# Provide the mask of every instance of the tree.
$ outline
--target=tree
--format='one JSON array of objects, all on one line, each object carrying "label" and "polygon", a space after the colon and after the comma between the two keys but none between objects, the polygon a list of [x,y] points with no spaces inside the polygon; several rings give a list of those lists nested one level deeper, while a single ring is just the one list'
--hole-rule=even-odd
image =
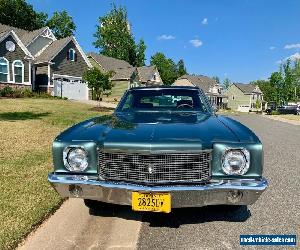
[{"label": "tree", "polygon": [[96,39],[94,43],[95,47],[99,49],[101,54],[111,57],[124,60],[131,64],[135,66],[137,62],[136,55],[136,48],[138,47],[139,53],[139,58],[138,62],[140,63],[143,57],[141,52],[145,49],[140,41],[140,45],[141,46],[136,46],[134,39],[131,33],[126,9],[122,7],[118,8],[113,4],[112,9],[109,13],[104,16],[99,18],[99,25],[97,25],[97,29],[94,35]]},{"label": "tree", "polygon": [[180,59],[177,64],[177,73],[178,77],[188,74],[185,66],[184,61],[183,59]]},{"label": "tree", "polygon": [[295,91],[294,90],[295,95],[295,101],[296,101],[300,100],[300,59],[299,59],[295,61],[294,66],[293,72],[295,77],[295,87],[294,85]]},{"label": "tree", "polygon": [[96,99],[100,101],[102,100],[102,96],[104,92],[112,89],[113,85],[112,81],[109,79],[113,76],[114,72],[110,71],[111,72],[103,72],[99,69],[95,67],[92,68],[87,70],[83,73],[83,80],[87,82],[89,88],[95,93],[96,97]]},{"label": "tree", "polygon": [[270,81],[268,80],[255,80],[257,81],[252,81],[251,84],[258,86],[262,92],[264,96],[264,100],[268,102],[274,102],[276,99],[276,89],[272,86]]},{"label": "tree", "polygon": [[145,40],[141,39],[136,47],[136,61],[134,65],[137,67],[145,66],[145,59],[146,61],[145,54],[146,46],[144,41]]},{"label": "tree", "polygon": [[283,77],[281,72],[280,71],[278,72],[273,72],[270,77],[269,79],[270,83],[270,85],[273,91],[273,95],[272,99],[278,104],[282,104],[283,101],[282,96],[282,95]]},{"label": "tree", "polygon": [[166,57],[163,53],[159,52],[158,52],[151,57],[150,62],[151,65],[155,65],[157,68],[159,72],[162,79],[163,83],[167,85],[171,85],[177,78],[177,71],[176,64],[170,59]]},{"label": "tree", "polygon": [[291,65],[291,61],[290,60],[286,60],[288,61],[284,63],[281,68],[283,77],[282,95],[284,103],[286,103],[289,101],[290,101],[294,100],[295,94],[294,96],[294,91],[296,84],[296,78]]},{"label": "tree", "polygon": [[46,22],[47,18],[47,14],[40,12],[36,12],[33,8],[33,6],[29,4],[24,0],[0,0],[0,23],[27,30],[33,30],[38,29],[44,26]]},{"label": "tree", "polygon": [[215,76],[211,78],[213,79],[219,84],[220,84],[220,80],[218,76]]},{"label": "tree", "polygon": [[47,24],[52,30],[55,36],[59,39],[74,35],[75,29],[76,31],[76,26],[74,22],[72,17],[68,15],[68,14],[65,10],[61,12],[59,12],[55,11],[51,19],[48,20]]},{"label": "tree", "polygon": [[226,90],[228,90],[229,86],[231,85],[231,81],[227,78],[223,81],[223,85]]}]

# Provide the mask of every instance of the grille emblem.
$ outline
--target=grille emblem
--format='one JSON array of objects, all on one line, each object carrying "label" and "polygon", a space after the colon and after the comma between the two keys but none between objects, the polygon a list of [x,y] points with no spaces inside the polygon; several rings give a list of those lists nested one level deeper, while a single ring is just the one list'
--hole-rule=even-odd
[{"label": "grille emblem", "polygon": [[152,174],[154,171],[154,166],[151,164],[148,165],[148,170],[149,174]]}]

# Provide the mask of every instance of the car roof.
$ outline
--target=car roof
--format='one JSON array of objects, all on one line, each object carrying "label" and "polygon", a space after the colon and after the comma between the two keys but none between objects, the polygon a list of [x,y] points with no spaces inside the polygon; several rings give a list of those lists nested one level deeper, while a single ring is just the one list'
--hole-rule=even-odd
[{"label": "car roof", "polygon": [[145,87],[133,87],[128,90],[155,90],[172,89],[189,90],[199,90],[199,87],[191,86],[149,86]]}]

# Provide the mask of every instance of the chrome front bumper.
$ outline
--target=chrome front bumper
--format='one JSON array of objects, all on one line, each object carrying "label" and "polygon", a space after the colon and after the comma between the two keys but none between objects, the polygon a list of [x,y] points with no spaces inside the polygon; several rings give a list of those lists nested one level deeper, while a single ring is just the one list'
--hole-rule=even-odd
[{"label": "chrome front bumper", "polygon": [[216,180],[204,185],[179,185],[157,186],[145,186],[125,183],[101,181],[94,177],[73,175],[64,175],[51,173],[48,177],[48,180],[62,197],[81,198],[85,199],[98,200],[104,202],[125,205],[131,205],[132,193],[133,191],[154,193],[157,192],[171,193],[171,204],[173,208],[178,207],[199,207],[209,205],[219,205],[223,204],[234,205],[249,205],[254,203],[268,186],[268,181],[264,178],[260,180],[247,179],[231,180]]}]

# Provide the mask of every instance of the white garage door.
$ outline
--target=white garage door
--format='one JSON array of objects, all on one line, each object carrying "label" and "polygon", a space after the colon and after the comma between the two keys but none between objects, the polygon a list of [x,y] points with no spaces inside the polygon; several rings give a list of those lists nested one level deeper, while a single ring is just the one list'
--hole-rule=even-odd
[{"label": "white garage door", "polygon": [[248,105],[239,105],[237,111],[244,112],[249,112],[250,108],[250,106]]},{"label": "white garage door", "polygon": [[53,94],[56,96],[63,97],[67,97],[68,99],[81,100],[88,100],[88,89],[87,84],[80,81],[81,80],[63,79],[55,79],[54,82],[54,87]]}]

